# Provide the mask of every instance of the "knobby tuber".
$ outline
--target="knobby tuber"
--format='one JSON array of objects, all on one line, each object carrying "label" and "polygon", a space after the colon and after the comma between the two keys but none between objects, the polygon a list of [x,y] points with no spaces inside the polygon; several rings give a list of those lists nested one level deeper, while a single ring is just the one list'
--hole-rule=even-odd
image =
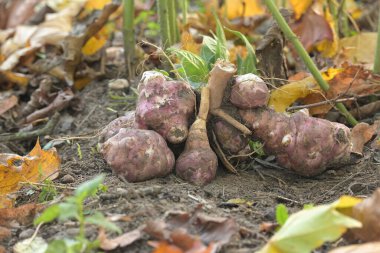
[{"label": "knobby tuber", "polygon": [[105,127],[103,129],[100,134],[99,142],[102,143],[106,141],[110,138],[118,133],[121,128],[143,129],[141,125],[140,127],[135,120],[135,111],[127,111],[124,116],[119,117],[112,121]]},{"label": "knobby tuber", "polygon": [[276,155],[278,164],[284,167],[292,170],[298,174],[305,176],[313,176],[321,173],[330,167],[346,163],[350,160],[351,148],[351,142],[350,129],[343,124],[331,122],[327,120],[310,117],[305,112],[300,111],[289,116],[285,114],[276,112],[267,108],[259,108],[248,110],[240,110],[240,115],[249,128],[253,131],[253,135],[263,141],[265,150],[269,154]]},{"label": "knobby tuber", "polygon": [[204,86],[201,93],[201,100],[199,112],[197,119],[192,125],[189,131],[189,134],[185,146],[185,150],[179,157],[176,162],[176,171],[177,175],[187,181],[197,185],[204,185],[211,182],[215,177],[218,164],[217,156],[210,147],[209,140],[207,134],[206,124],[209,108],[210,98],[210,92],[208,88]]},{"label": "knobby tuber", "polygon": [[252,74],[239,75],[235,80],[235,84],[232,87],[231,91],[230,98],[231,103],[239,108],[244,109],[249,109],[264,106],[268,103],[270,95],[268,88],[264,81],[256,75]]},{"label": "knobby tuber", "polygon": [[129,182],[137,182],[167,175],[172,171],[175,161],[174,155],[161,135],[151,130],[131,129],[121,128],[118,133],[109,139],[102,145],[101,152],[107,162],[111,167],[114,173],[124,178]]},{"label": "knobby tuber", "polygon": [[186,140],[188,133],[189,121],[194,114],[196,97],[189,84],[182,81],[167,81],[164,75],[158,72],[152,71],[146,71],[143,75],[138,87],[139,96],[136,108],[136,122],[145,128],[154,130],[160,134],[169,142],[175,144],[180,143]]}]

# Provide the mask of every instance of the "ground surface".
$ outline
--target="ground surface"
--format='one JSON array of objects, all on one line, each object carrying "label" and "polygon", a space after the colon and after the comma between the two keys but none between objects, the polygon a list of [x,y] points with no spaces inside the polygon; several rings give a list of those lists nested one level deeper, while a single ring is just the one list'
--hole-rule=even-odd
[{"label": "ground surface", "polygon": [[[71,144],[65,143],[57,147],[62,160],[62,169],[60,177],[56,182],[71,187],[75,187],[80,183],[102,173],[107,175],[105,183],[109,188],[108,192],[101,194],[99,199],[93,199],[85,205],[92,209],[97,209],[106,214],[125,214],[131,217],[131,222],[120,223],[124,231],[132,230],[148,220],[162,217],[165,212],[171,210],[193,210],[197,205],[202,204],[204,212],[217,216],[227,216],[235,218],[239,225],[251,231],[244,239],[234,240],[224,247],[223,252],[252,252],[262,246],[270,236],[259,232],[259,226],[263,221],[275,221],[274,209],[277,203],[284,203],[293,211],[301,209],[304,204],[311,203],[318,204],[331,202],[343,194],[348,194],[358,196],[369,196],[379,185],[379,166],[375,164],[369,152],[359,163],[339,169],[329,171],[312,179],[303,178],[286,171],[261,167],[257,164],[245,165],[239,176],[228,173],[224,168],[219,168],[217,178],[210,184],[202,188],[191,185],[178,178],[173,174],[163,178],[133,184],[124,182],[113,175],[109,167],[102,158],[100,154],[94,153],[98,138],[72,140]],[[107,110],[111,102],[108,95],[107,80],[89,85],[80,95],[85,106],[80,113],[72,114],[65,112],[53,137],[62,136],[78,136],[98,130],[112,120],[117,117],[116,113]],[[69,222],[65,223],[53,223],[42,226],[39,235],[48,240],[54,238],[71,237],[77,233],[78,227],[76,223]],[[148,237],[144,235],[143,239],[118,252],[150,252],[152,248],[147,243]],[[14,235],[8,245],[9,246],[33,232],[32,227],[27,227],[13,231]],[[243,205],[234,207],[224,204],[228,199],[240,198],[255,202],[252,206]],[[19,201],[31,202],[33,196],[20,196]],[[79,160],[77,142],[80,146],[83,158]],[[90,236],[95,237],[96,233],[91,228],[88,232]],[[62,192],[69,194],[69,189]]]}]

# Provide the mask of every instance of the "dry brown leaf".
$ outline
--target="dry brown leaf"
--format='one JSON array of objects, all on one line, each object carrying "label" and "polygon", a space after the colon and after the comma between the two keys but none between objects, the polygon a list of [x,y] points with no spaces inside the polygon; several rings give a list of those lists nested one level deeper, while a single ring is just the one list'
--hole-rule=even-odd
[{"label": "dry brown leaf", "polygon": [[1,115],[7,111],[15,106],[18,102],[18,98],[15,96],[13,95],[9,97],[0,101],[0,115]]},{"label": "dry brown leaf", "polygon": [[338,248],[328,252],[331,253],[376,253],[380,252],[380,242],[374,242],[370,243],[366,243],[362,244],[352,245],[341,247]]},{"label": "dry brown leaf", "polygon": [[[355,125],[351,131],[352,151],[354,153],[361,155],[365,144],[372,139],[376,132],[376,130],[378,126],[377,124],[370,125],[362,122],[356,125]],[[380,124],[380,121],[377,123]]]},{"label": "dry brown leaf", "polygon": [[100,242],[100,248],[107,251],[116,249],[117,248],[122,248],[127,246],[138,240],[143,236],[142,231],[143,227],[140,227],[136,229],[123,234],[117,237],[111,239],[107,238],[107,236],[105,233],[104,229],[100,229],[98,239]]},{"label": "dry brown leaf", "polygon": [[356,219],[362,223],[362,226],[363,227],[349,230],[349,237],[351,238],[358,239],[365,242],[378,241],[380,237],[380,187],[372,195],[372,196],[364,200],[360,203],[353,207],[352,214],[352,218]]},{"label": "dry brown leaf", "polygon": [[339,45],[338,55],[336,56],[334,61],[337,66],[339,66],[347,61],[352,64],[364,64],[367,69],[372,69],[375,57],[377,34],[374,32],[365,32],[358,34],[351,37],[344,38],[340,40]]},{"label": "dry brown leaf", "polygon": [[294,14],[297,21],[309,8],[313,2],[313,0],[290,0],[290,3],[294,12]]},{"label": "dry brown leaf", "polygon": [[334,36],[333,31],[325,17],[316,13],[313,9],[309,9],[302,17],[302,18],[293,24],[292,25],[292,29],[299,38],[306,50],[311,51],[316,45],[318,43],[325,40],[330,41],[334,41]]},{"label": "dry brown leaf", "polygon": [[60,167],[60,159],[55,148],[48,150],[42,150],[38,140],[36,144],[30,153],[24,157],[13,154],[0,154],[0,182],[2,182],[0,189],[0,207],[2,207],[1,205],[9,204],[6,195],[16,191],[21,188],[20,182],[41,182],[47,178],[52,179],[57,178]]},{"label": "dry brown leaf", "polygon": [[0,208],[0,226],[7,227],[11,227],[15,222],[21,225],[29,225],[33,220],[37,212],[38,212],[44,208],[42,205],[40,205],[33,203],[28,203],[15,208]]},{"label": "dry brown leaf", "polygon": [[10,236],[11,238],[11,230],[8,228],[1,226],[0,227],[0,241],[4,241],[4,240],[9,238]]}]

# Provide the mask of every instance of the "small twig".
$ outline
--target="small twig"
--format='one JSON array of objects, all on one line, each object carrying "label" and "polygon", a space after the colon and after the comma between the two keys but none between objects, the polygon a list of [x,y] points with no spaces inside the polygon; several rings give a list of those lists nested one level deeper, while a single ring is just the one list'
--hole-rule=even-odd
[{"label": "small twig", "polygon": [[213,144],[215,153],[217,154],[219,158],[222,162],[224,166],[225,166],[227,170],[235,174],[238,174],[238,172],[234,166],[230,163],[224,154],[217,140],[215,133],[212,130]]},{"label": "small twig", "polygon": [[362,98],[370,96],[375,96],[380,97],[380,94],[368,94],[366,95],[362,95],[353,97],[338,99],[332,99],[319,102],[311,104],[296,106],[294,106],[287,108],[287,111],[291,111],[298,110],[306,108],[310,108],[319,106],[327,104],[332,104],[340,102],[352,101],[356,101],[360,98]]},{"label": "small twig", "polygon": [[[49,185],[44,183],[28,182],[19,182],[19,184],[24,185],[28,185],[43,186],[49,186]],[[66,186],[62,186],[55,184],[54,183],[54,187],[61,189],[77,190],[76,189],[75,187]]]},{"label": "small twig", "polygon": [[222,110],[223,109],[218,108],[211,111],[211,114],[215,116],[217,116],[221,118],[225,121],[233,126],[240,131],[245,135],[252,135],[252,132],[245,126]]},{"label": "small twig", "polygon": [[6,134],[0,135],[0,142],[21,141],[36,138],[43,135],[47,135],[51,133],[58,122],[60,117],[60,115],[57,111],[43,128],[28,132],[20,132],[12,134]]}]

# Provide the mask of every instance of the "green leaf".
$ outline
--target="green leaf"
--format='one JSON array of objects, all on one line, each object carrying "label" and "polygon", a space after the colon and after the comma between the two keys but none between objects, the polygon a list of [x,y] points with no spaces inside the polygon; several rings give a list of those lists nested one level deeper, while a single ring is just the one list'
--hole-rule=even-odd
[{"label": "green leaf", "polygon": [[85,217],[85,223],[93,224],[104,228],[110,231],[114,231],[120,234],[122,232],[120,228],[116,225],[105,218],[103,214],[99,212],[95,212],[92,216]]},{"label": "green leaf", "polygon": [[43,213],[38,217],[34,220],[34,225],[37,225],[41,223],[46,223],[50,222],[54,220],[58,217],[60,213],[60,209],[57,203],[45,209]]},{"label": "green leaf", "polygon": [[177,55],[177,56],[181,61],[181,63],[183,70],[179,69],[177,69],[180,75],[185,79],[196,83],[207,82],[208,70],[206,64],[202,58],[195,54],[188,51],[182,50],[180,49],[170,48],[169,51]]},{"label": "green leaf", "polygon": [[64,240],[55,240],[51,242],[50,242],[46,251],[44,252],[47,253],[64,253],[68,252],[68,250],[66,244]]},{"label": "green leaf", "polygon": [[78,211],[78,207],[77,203],[73,202],[75,201],[78,200],[73,197],[68,197],[65,202],[59,203],[58,205],[60,214],[59,215],[59,220],[64,221],[69,219],[74,218],[78,219],[79,216]]},{"label": "green leaf", "polygon": [[201,45],[200,55],[202,59],[206,62],[206,66],[207,65],[209,70],[211,70],[212,64],[214,64],[216,60],[216,53],[217,41],[214,39],[208,36],[203,36],[202,47]]},{"label": "green leaf", "polygon": [[98,190],[98,188],[100,185],[104,180],[105,176],[101,174],[92,179],[81,184],[78,187],[75,191],[75,196],[81,203],[85,198],[95,195]]},{"label": "green leaf", "polygon": [[213,13],[216,21],[216,43],[217,41],[216,50],[216,60],[219,59],[228,60],[228,55],[229,53],[227,49],[227,44],[225,35],[223,27],[218,17],[215,12]]},{"label": "green leaf", "polygon": [[288,218],[288,216],[289,216],[287,207],[283,204],[278,204],[276,207],[276,219],[277,223],[281,226],[283,226]]},{"label": "green leaf", "polygon": [[243,64],[241,65],[240,70],[238,67],[238,72],[240,75],[250,73],[257,74],[257,71],[256,66],[257,62],[254,48],[248,40],[245,35],[238,31],[230,30],[232,29],[225,29],[232,33],[238,37],[244,42],[247,49],[248,53],[247,57],[243,60]]},{"label": "green leaf", "polygon": [[331,204],[318,206],[300,211],[290,216],[285,223],[280,229],[267,243],[258,253],[308,253],[319,247],[324,243],[334,241],[341,237],[344,232],[349,228],[354,228],[361,227],[361,223],[354,219],[339,212],[339,208],[348,208],[357,203],[354,198],[343,196],[337,201]]}]

